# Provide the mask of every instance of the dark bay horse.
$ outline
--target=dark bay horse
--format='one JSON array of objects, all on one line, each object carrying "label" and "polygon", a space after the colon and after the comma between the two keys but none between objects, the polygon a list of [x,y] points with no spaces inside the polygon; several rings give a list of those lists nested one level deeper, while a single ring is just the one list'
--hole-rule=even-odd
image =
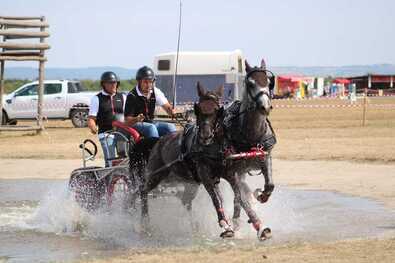
[{"label": "dark bay horse", "polygon": [[152,150],[147,164],[144,179],[144,186],[141,193],[142,205],[142,219],[148,219],[148,193],[152,190],[157,187],[160,182],[165,181],[186,182],[184,193],[181,197],[182,202],[190,212],[192,206],[192,201],[195,197],[198,191],[199,185],[203,184],[210,196],[216,209],[220,226],[223,230],[220,237],[233,237],[234,232],[225,217],[224,212],[222,196],[219,191],[219,177],[215,175],[222,174],[222,157],[223,135],[222,131],[223,109],[220,105],[220,99],[223,94],[223,86],[219,87],[213,91],[206,91],[198,82],[197,87],[199,100],[194,107],[196,118],[196,125],[191,126],[185,131],[181,131],[162,137],[156,144]]}]

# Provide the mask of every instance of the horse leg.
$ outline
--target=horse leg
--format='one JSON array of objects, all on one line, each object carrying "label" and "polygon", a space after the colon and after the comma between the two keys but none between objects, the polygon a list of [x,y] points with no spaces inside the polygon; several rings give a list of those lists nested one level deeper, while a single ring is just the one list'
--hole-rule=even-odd
[{"label": "horse leg", "polygon": [[263,225],[262,224],[258,217],[256,213],[252,208],[250,201],[246,197],[246,195],[242,195],[241,190],[242,186],[240,185],[242,184],[240,178],[237,176],[231,176],[233,177],[226,178],[230,184],[234,192],[235,197],[237,196],[238,200],[239,200],[241,205],[246,213],[249,219],[248,223],[252,223],[252,224],[254,228],[257,232],[258,239],[262,241],[267,239],[271,237],[271,232],[270,228]]},{"label": "horse leg", "polygon": [[166,170],[150,175],[147,170],[146,176],[143,184],[140,185],[141,203],[142,203],[141,208],[141,217],[143,225],[144,226],[148,227],[149,225],[149,212],[148,197],[148,193],[155,189],[164,178],[168,176],[169,172],[170,171]]},{"label": "horse leg", "polygon": [[225,230],[220,234],[220,237],[225,238],[229,238],[234,237],[234,232],[229,223],[226,217],[223,204],[223,198],[218,186],[219,182],[213,177],[212,172],[209,168],[204,165],[200,164],[197,169],[198,175],[202,182],[206,190],[210,196],[217,213],[218,218],[219,226]]},{"label": "horse leg", "polygon": [[265,182],[264,189],[263,191],[259,188],[255,190],[255,195],[258,201],[262,203],[263,203],[267,202],[271,195],[274,189],[274,185],[272,177],[272,158],[270,152],[269,154],[266,158],[263,166],[261,169],[263,176],[264,174]]},{"label": "horse leg", "polygon": [[[233,222],[234,230],[237,231],[240,229],[240,223],[241,205],[241,195],[237,193],[240,193],[235,191],[234,192],[234,206],[232,222]],[[231,181],[228,180],[228,181],[232,187],[233,190],[233,187]],[[238,175],[234,175],[232,176],[236,176]]]},{"label": "horse leg", "polygon": [[234,194],[234,207],[233,216],[232,220],[234,228],[235,231],[239,230],[240,226],[241,203],[241,196],[242,195],[243,195],[247,198],[251,198],[249,197],[252,196],[252,192],[248,185],[245,181],[245,174],[236,174],[230,176],[237,176],[241,179],[239,180],[240,186],[240,188],[241,195]]},{"label": "horse leg", "polygon": [[191,212],[192,210],[192,202],[195,198],[197,195],[199,189],[199,185],[195,183],[184,183],[184,191],[183,191],[181,196],[179,196],[183,205],[184,205],[188,212]]},{"label": "horse leg", "polygon": [[193,232],[197,232],[199,228],[198,222],[195,222],[193,217],[192,210],[192,202],[195,198],[197,195],[199,188],[199,184],[195,183],[184,183],[184,190],[181,196],[178,196],[181,200],[182,203],[187,210],[190,219],[191,227],[193,231]]},{"label": "horse leg", "polygon": [[139,194],[140,194],[141,206],[141,225],[144,233],[145,232],[149,232],[149,219],[148,198],[148,193],[145,189],[146,182],[151,178],[147,178],[145,172],[145,162],[142,160],[139,164],[137,168],[137,174],[138,182],[137,182]]}]

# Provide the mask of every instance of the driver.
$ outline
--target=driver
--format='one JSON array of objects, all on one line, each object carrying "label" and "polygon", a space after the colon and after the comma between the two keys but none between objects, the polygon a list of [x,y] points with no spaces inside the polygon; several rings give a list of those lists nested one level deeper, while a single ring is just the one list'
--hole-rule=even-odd
[{"label": "driver", "polygon": [[155,79],[155,75],[152,69],[146,66],[142,66],[136,73],[137,86],[130,91],[126,99],[125,112],[125,122],[130,126],[131,126],[141,133],[145,138],[158,138],[168,133],[175,132],[176,128],[174,124],[164,122],[154,121],[154,116],[155,106],[161,106],[170,117],[174,117],[174,110],[161,90],[154,86]]}]

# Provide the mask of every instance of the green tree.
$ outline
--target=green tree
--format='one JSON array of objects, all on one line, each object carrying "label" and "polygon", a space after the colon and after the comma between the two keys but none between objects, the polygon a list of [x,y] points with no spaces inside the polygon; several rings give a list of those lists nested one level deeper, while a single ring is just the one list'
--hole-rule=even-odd
[{"label": "green tree", "polygon": [[[12,92],[20,87],[25,84],[31,82],[31,80],[23,79],[6,79],[4,82],[4,89],[6,94],[8,94]],[[89,91],[98,91],[101,89],[100,82],[99,80],[81,80],[81,82],[85,88]],[[137,82],[133,79],[134,80],[121,80],[120,90],[123,91],[129,91],[135,86]]]}]

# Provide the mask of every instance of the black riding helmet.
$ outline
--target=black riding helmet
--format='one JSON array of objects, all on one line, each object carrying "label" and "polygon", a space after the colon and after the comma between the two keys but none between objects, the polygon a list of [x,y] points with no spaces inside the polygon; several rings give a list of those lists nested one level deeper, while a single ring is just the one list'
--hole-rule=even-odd
[{"label": "black riding helmet", "polygon": [[149,67],[148,66],[144,66],[139,69],[138,70],[136,74],[136,80],[139,81],[144,79],[148,79],[154,81],[155,81],[155,74],[153,70]]},{"label": "black riding helmet", "polygon": [[108,71],[106,72],[104,72],[101,76],[101,85],[103,88],[103,83],[106,82],[117,82],[117,88],[120,84],[120,81],[118,77],[114,72]]}]

